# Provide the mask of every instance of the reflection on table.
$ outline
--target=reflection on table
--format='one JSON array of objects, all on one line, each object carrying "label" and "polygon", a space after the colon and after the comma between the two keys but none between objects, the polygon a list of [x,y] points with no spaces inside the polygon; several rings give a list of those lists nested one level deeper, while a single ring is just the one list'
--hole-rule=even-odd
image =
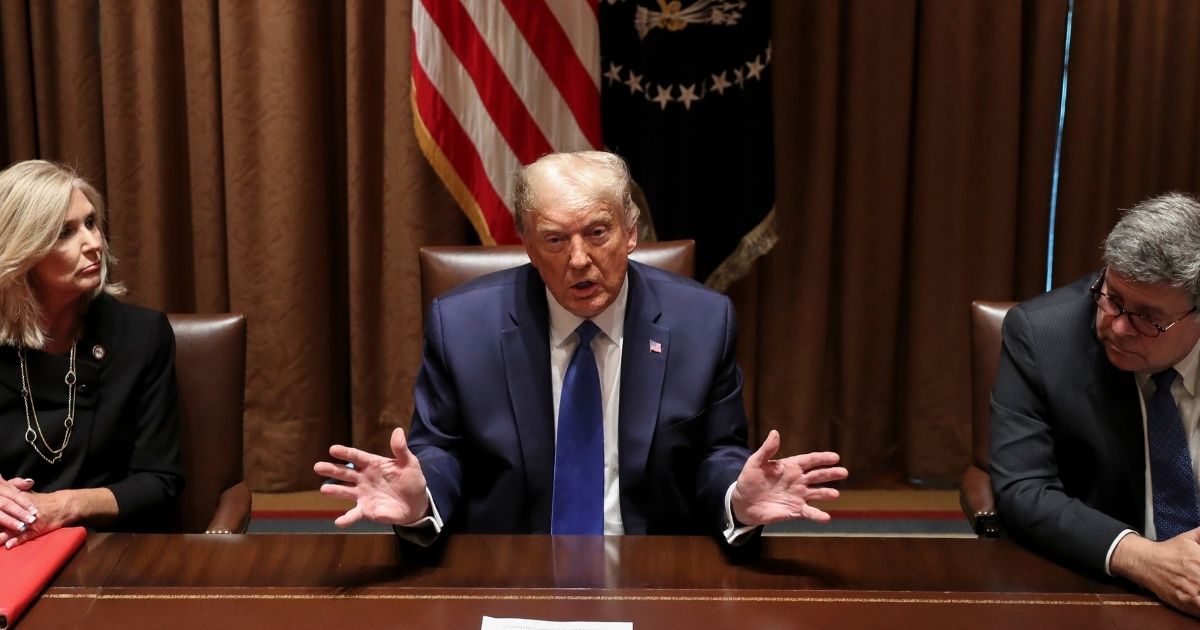
[{"label": "reflection on table", "polygon": [[732,550],[706,537],[640,537],[450,536],[440,548],[421,553],[386,534],[251,535],[231,536],[95,534],[22,621],[20,628],[120,627],[124,629],[212,627],[241,628],[417,627],[426,628],[478,628],[483,615],[560,620],[634,621],[635,628],[916,627],[1079,627],[1146,628],[1193,627],[1193,620],[1116,583],[1095,580],[1038,557],[1006,540],[905,538],[767,537],[748,548]]}]

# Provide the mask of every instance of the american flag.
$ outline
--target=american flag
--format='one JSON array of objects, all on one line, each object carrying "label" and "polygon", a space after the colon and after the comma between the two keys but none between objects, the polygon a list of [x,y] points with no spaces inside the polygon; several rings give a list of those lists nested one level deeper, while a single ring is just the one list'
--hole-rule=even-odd
[{"label": "american flag", "polygon": [[598,0],[414,0],[413,9],[412,95],[416,134],[424,154],[470,220],[484,244],[519,243],[511,217],[510,202],[511,179],[517,168],[549,152],[591,149],[602,147],[600,105]]}]

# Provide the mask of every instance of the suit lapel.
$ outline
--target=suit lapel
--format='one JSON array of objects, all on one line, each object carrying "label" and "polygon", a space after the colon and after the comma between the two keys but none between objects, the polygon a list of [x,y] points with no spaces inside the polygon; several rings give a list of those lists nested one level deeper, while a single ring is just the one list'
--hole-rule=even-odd
[{"label": "suit lapel", "polygon": [[528,267],[527,281],[516,285],[509,311],[512,326],[502,331],[502,348],[504,368],[525,467],[530,532],[535,533],[549,533],[551,517],[554,449],[553,407],[549,365],[549,325],[544,285],[534,268]]},{"label": "suit lapel", "polygon": [[[76,396],[76,406],[89,405],[94,409],[91,422],[75,422],[72,441],[78,441],[81,448],[75,452],[80,454],[79,461],[81,467],[88,454],[93,453],[90,442],[95,434],[96,424],[107,419],[100,414],[99,391],[105,369],[111,364],[114,354],[122,348],[122,334],[125,324],[123,311],[115,307],[115,300],[106,294],[102,294],[91,302],[85,315],[86,322],[84,335],[77,345],[77,369],[79,382],[83,384],[92,383],[92,392]],[[103,344],[106,351],[105,359],[93,359],[93,348]]]},{"label": "suit lapel", "polygon": [[[637,268],[637,263],[629,262],[629,289],[625,317],[622,356],[618,429],[619,441],[619,471],[621,488],[638,487],[644,475],[651,445],[656,428],[667,359],[670,349],[670,329],[657,323],[661,315],[660,302]],[[622,496],[622,517],[626,533],[645,533],[645,516],[627,507]]]},{"label": "suit lapel", "polygon": [[1120,461],[1127,473],[1122,477],[1128,481],[1121,494],[1129,497],[1130,513],[1121,520],[1140,526],[1138,531],[1144,531],[1145,483],[1145,440],[1141,406],[1134,374],[1116,369],[1108,360],[1103,346],[1096,337],[1093,316],[1092,333],[1093,343],[1090,347],[1087,360],[1097,368],[1090,373],[1096,374],[1096,380],[1088,384],[1087,399],[1097,402],[1095,413],[1099,425],[1097,429],[1105,437],[1108,451],[1113,460]]}]

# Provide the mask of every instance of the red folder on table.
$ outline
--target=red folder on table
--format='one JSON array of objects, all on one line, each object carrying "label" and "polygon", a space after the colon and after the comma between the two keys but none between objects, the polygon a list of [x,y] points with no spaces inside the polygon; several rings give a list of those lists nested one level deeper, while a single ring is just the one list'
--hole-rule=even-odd
[{"label": "red folder on table", "polygon": [[11,549],[0,546],[0,630],[11,627],[21,615],[81,546],[86,538],[86,529],[82,527],[69,527],[59,529],[31,540]]}]

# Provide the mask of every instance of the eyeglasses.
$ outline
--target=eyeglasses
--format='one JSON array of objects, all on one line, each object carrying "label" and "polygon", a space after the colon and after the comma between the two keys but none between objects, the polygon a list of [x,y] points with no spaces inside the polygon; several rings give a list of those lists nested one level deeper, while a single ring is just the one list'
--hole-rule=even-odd
[{"label": "eyeglasses", "polygon": [[1101,311],[1115,319],[1123,315],[1127,316],[1129,322],[1138,333],[1152,338],[1164,333],[1197,310],[1195,305],[1188,312],[1174,321],[1164,325],[1160,324],[1143,314],[1127,310],[1111,295],[1101,290],[1105,280],[1107,268],[1105,268],[1096,282],[1091,286],[1090,291],[1097,306]]}]

